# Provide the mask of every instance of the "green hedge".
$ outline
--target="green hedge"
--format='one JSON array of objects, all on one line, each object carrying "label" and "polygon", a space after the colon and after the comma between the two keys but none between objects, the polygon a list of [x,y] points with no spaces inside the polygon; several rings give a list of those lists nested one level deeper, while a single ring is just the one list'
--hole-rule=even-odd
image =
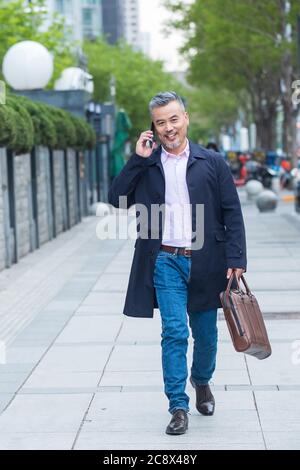
[{"label": "green hedge", "polygon": [[0,105],[0,146],[9,148],[17,154],[27,153],[31,150],[33,146],[45,146],[54,149],[60,149],[73,148],[76,150],[86,150],[94,147],[96,139],[94,130],[84,119],[78,118],[66,111],[43,103],[32,101],[24,97],[10,94],[8,97],[5,105]]}]

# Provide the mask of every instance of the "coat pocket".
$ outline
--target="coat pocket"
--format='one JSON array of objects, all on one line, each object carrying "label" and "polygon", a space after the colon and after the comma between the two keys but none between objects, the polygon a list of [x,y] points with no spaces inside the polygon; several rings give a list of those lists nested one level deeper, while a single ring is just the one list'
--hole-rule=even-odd
[{"label": "coat pocket", "polygon": [[215,237],[217,241],[221,242],[225,242],[226,240],[226,235],[225,231],[219,230],[221,231],[216,231],[215,233]]}]

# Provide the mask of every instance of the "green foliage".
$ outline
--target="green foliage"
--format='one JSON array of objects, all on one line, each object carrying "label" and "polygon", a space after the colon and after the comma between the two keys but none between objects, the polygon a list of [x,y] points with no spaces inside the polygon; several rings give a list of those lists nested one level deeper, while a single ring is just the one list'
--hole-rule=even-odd
[{"label": "green foliage", "polygon": [[207,143],[208,140],[218,137],[221,128],[226,128],[233,124],[238,117],[237,112],[239,103],[237,95],[225,89],[219,89],[203,85],[201,87],[192,89],[187,92],[187,103],[190,116],[190,120],[189,135],[192,140]]},{"label": "green foliage", "polygon": [[71,115],[70,117],[75,130],[76,141],[73,148],[77,150],[83,150],[87,148],[91,149],[95,146],[96,142],[96,136],[94,131],[90,125],[84,120]]},{"label": "green foliage", "polygon": [[38,102],[34,102],[22,96],[10,94],[8,95],[6,104],[0,106],[0,146],[6,147],[12,150],[17,154],[27,153],[31,150],[33,146],[45,146],[54,149],[65,149],[69,147],[78,150],[83,150],[94,147],[95,143],[95,132],[87,122],[80,118],[76,117],[61,109]]},{"label": "green foliage", "polygon": [[76,139],[75,128],[72,121],[69,116],[69,113],[61,109],[59,109],[49,105],[44,105],[47,113],[51,118],[54,124],[56,131],[56,139],[53,148],[60,149],[65,149],[68,147],[75,147],[76,143]]},{"label": "green foliage", "polygon": [[56,136],[56,129],[52,119],[51,115],[43,104],[38,102],[33,101],[21,96],[17,96],[20,102],[26,109],[29,113],[33,123],[35,140],[35,145],[47,146],[52,148],[55,145],[57,137]]},{"label": "green foliage", "polygon": [[15,113],[16,135],[16,140],[12,143],[8,143],[8,148],[12,149],[18,154],[26,153],[30,151],[33,146],[34,142],[34,129],[33,122],[30,115],[26,109],[16,97],[8,96],[6,105],[11,108]]},{"label": "green foliage", "polygon": [[[180,0],[165,0],[166,5],[177,14],[177,19],[173,21],[172,27],[185,30],[186,39],[182,52],[191,64],[190,75],[191,81],[199,83],[199,80],[219,88],[225,88],[235,91],[252,87],[254,79],[263,79],[265,83],[275,73],[280,70],[280,60],[285,51],[295,48],[295,42],[289,43],[283,33],[284,21],[291,21],[295,26],[295,19],[290,16],[285,18],[277,0],[196,0],[188,4]],[[293,0],[293,4],[299,0]]]},{"label": "green foliage", "polygon": [[17,115],[14,110],[6,106],[0,105],[0,147],[6,147],[10,145],[14,146],[16,142],[17,131],[16,126]]},{"label": "green foliage", "polygon": [[79,151],[82,144],[82,142],[86,142],[88,139],[88,131],[86,127],[87,126],[82,125],[81,119],[80,122],[75,116],[71,116],[71,121],[73,125],[75,132],[75,142],[73,148],[74,148]]},{"label": "green foliage", "polygon": [[[281,1],[273,0],[196,0],[189,2],[182,0],[164,0],[165,5],[174,13],[173,21],[168,23],[168,30],[178,29],[184,32],[185,42],[181,51],[189,65],[189,82],[198,87],[203,84],[211,89],[210,95],[226,92],[230,94],[230,102],[235,97],[236,107],[258,124],[263,121],[272,124],[276,103],[283,99],[290,104],[291,84],[297,77],[296,51],[297,19],[299,12],[299,0]],[[291,25],[291,36],[287,36],[287,25]],[[216,106],[212,106],[208,114],[212,117]],[[284,84],[285,91],[281,88],[280,83]],[[290,10],[286,8],[289,2]]]},{"label": "green foliage", "polygon": [[5,0],[0,0],[0,64],[5,54],[10,47],[18,42],[25,40],[30,40],[37,41],[44,45],[53,55],[54,59],[54,74],[49,86],[58,78],[63,69],[74,64],[74,58],[71,51],[75,49],[76,44],[68,39],[70,35],[69,31],[65,25],[64,19],[61,15],[55,14],[52,19],[51,23],[45,31],[45,25],[49,21],[45,0],[31,0],[31,2],[25,2],[22,0],[13,0],[8,2]]},{"label": "green foliage", "polygon": [[133,125],[130,135],[135,139],[144,130],[150,128],[150,120],[148,108],[148,104],[151,98],[160,91],[171,90],[175,90],[181,94],[185,95],[185,89],[176,79],[173,75],[164,71],[162,63],[158,61],[153,61],[140,52],[136,52],[129,46],[125,44],[121,44],[114,46],[108,44],[101,40],[94,42],[86,42],[84,45],[84,51],[88,58],[89,70],[94,78],[95,89],[94,94],[94,99],[100,102],[104,102],[110,100],[110,94],[109,83],[112,76],[116,77],[116,101],[118,106],[125,109],[128,114]]},{"label": "green foliage", "polygon": [[88,138],[85,144],[87,149],[91,149],[90,150],[94,148],[96,144],[96,134],[93,128],[84,121],[83,122],[87,130]]}]

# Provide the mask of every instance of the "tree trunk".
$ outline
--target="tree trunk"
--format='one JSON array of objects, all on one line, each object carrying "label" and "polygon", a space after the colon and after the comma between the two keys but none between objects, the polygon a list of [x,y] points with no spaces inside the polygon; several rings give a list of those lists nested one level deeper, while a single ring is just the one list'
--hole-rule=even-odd
[{"label": "tree trunk", "polygon": [[283,139],[284,151],[286,152],[287,156],[291,157],[293,167],[297,167],[298,156],[297,155],[298,148],[297,141],[297,118],[298,112],[293,108],[293,104],[288,101],[283,99],[283,109],[284,113],[283,130]]},{"label": "tree trunk", "polygon": [[[295,79],[296,81],[296,70],[292,55],[292,50],[290,46],[290,40],[286,35],[287,21],[286,7],[288,2],[281,0],[281,7],[282,19],[281,21],[282,35],[286,40],[286,50],[282,57],[281,67],[282,83],[281,91],[282,89],[281,100],[284,114],[283,131],[283,139],[284,149],[288,156],[291,157],[293,166],[297,166],[297,127],[296,127],[298,111],[299,107],[294,105],[292,101],[292,91],[293,93],[292,84]],[[296,36],[296,32],[294,28],[293,33],[294,39]]]},{"label": "tree trunk", "polygon": [[276,149],[276,121],[277,113],[276,104],[269,104],[266,106],[260,106],[256,109],[255,114],[255,122],[257,130],[257,148],[264,151],[272,150],[275,151]]}]

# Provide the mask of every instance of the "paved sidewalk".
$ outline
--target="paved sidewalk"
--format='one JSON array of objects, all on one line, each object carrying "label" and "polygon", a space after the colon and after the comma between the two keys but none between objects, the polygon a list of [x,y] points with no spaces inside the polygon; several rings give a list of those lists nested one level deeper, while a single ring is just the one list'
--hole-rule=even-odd
[{"label": "paved sidewalk", "polygon": [[259,214],[253,203],[248,203],[242,190],[241,197],[247,228],[249,266],[246,278],[264,310],[274,354],[263,362],[234,352],[221,312],[219,323],[219,347],[217,367],[212,386],[217,404],[214,417],[203,417],[194,408],[194,393],[189,384],[187,388],[191,398],[190,427],[184,436],[167,436],[164,430],[170,418],[167,401],[163,391],[160,352],[160,316],[157,310],[154,319],[135,319],[121,315],[134,245],[132,241],[99,241],[94,234],[98,218],[90,217],[77,227],[22,260],[20,264],[0,273],[0,321],[3,326],[1,339],[7,342],[6,363],[0,366],[0,449],[266,449],[300,449],[300,218],[289,203],[281,203],[275,214]]}]

